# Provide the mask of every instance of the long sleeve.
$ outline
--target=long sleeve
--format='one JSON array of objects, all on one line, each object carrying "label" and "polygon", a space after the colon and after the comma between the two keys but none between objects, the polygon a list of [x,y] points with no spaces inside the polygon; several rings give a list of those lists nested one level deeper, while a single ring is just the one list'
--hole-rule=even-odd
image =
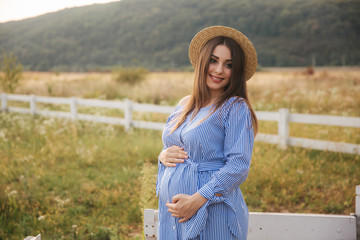
[{"label": "long sleeve", "polygon": [[220,201],[219,197],[215,197],[215,193],[220,193],[224,195],[224,197],[243,182],[245,181],[248,175],[254,141],[254,135],[252,125],[251,114],[245,102],[240,102],[236,101],[232,105],[225,123],[224,155],[226,163],[224,167],[214,174],[208,183],[198,190],[201,195],[210,200]]},{"label": "long sleeve", "polygon": [[[165,170],[165,167],[160,161],[158,156],[158,172],[156,184],[156,195],[158,198],[160,187],[160,182]],[[164,150],[167,148],[165,147],[164,146],[162,150]]]},{"label": "long sleeve", "polygon": [[[158,156],[158,171],[156,185],[156,196],[160,195],[159,194],[160,188],[160,182],[164,174],[164,172],[166,168],[160,161],[160,160]],[[173,112],[168,118],[165,124],[165,127],[168,127],[170,124],[172,119],[178,115],[179,114],[179,110],[183,106],[177,105]],[[168,146],[167,147],[164,141],[163,142],[163,147],[162,151],[166,149]],[[168,134],[164,132],[163,131],[163,136],[164,138],[164,134]],[[159,154],[160,155],[161,151]]]}]

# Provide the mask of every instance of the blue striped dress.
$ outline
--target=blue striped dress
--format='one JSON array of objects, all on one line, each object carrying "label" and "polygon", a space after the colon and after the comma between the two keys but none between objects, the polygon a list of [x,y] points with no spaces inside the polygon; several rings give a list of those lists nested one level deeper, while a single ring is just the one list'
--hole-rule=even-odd
[{"label": "blue striped dress", "polygon": [[[240,98],[232,97],[226,101],[214,113],[212,105],[201,108],[196,116],[189,116],[180,127],[170,134],[173,124],[171,120],[183,111],[183,106],[178,105],[175,110],[169,117],[163,131],[163,138],[164,149],[174,145],[184,148],[188,155],[188,159],[174,167],[165,167],[159,160],[156,190],[159,201],[159,217],[158,236],[160,240],[204,239],[209,240],[246,239],[248,228],[248,209],[243,198],[239,185],[244,182],[248,175],[254,140],[251,115],[246,103]],[[191,195],[198,192],[208,200],[197,212],[194,216],[184,223],[178,223],[179,218],[172,217],[164,203],[170,202],[173,196],[180,193]],[[222,193],[221,197],[215,196],[215,193]]]}]

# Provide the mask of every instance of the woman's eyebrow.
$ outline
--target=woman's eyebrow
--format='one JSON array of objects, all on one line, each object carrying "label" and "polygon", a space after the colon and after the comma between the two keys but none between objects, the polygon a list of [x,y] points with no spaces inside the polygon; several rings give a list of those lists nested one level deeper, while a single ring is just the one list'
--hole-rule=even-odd
[{"label": "woman's eyebrow", "polygon": [[[219,57],[217,57],[217,56],[212,54],[211,56],[217,59],[219,59]],[[226,59],[225,62],[229,61],[233,61],[230,59]]]}]

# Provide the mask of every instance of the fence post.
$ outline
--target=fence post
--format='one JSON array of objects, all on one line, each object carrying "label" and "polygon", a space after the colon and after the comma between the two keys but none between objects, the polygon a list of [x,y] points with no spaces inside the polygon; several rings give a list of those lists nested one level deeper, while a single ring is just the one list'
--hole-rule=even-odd
[{"label": "fence post", "polygon": [[75,97],[72,97],[71,100],[70,104],[71,112],[71,119],[73,120],[77,120],[77,101]]},{"label": "fence post", "polygon": [[131,100],[127,99],[125,101],[125,130],[127,131],[131,128],[132,122],[132,104]]},{"label": "fence post", "polygon": [[30,112],[34,117],[36,113],[36,98],[34,94],[31,94],[30,97]]},{"label": "fence post", "polygon": [[279,146],[280,148],[285,149],[287,148],[287,143],[289,135],[289,110],[287,109],[281,108],[283,109],[279,109],[279,115],[278,128]]},{"label": "fence post", "polygon": [[7,95],[6,93],[2,93],[1,96],[1,111],[7,111]]},{"label": "fence post", "polygon": [[356,200],[355,205],[356,211],[355,215],[356,213],[356,222],[357,226],[356,224],[357,234],[357,240],[360,240],[360,185],[357,185],[356,188]]}]

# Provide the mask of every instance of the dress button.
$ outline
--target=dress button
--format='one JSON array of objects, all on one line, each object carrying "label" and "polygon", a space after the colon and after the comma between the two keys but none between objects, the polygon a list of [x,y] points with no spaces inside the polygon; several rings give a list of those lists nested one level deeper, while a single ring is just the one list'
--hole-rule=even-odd
[{"label": "dress button", "polygon": [[175,226],[173,226],[173,230],[175,230]]}]

